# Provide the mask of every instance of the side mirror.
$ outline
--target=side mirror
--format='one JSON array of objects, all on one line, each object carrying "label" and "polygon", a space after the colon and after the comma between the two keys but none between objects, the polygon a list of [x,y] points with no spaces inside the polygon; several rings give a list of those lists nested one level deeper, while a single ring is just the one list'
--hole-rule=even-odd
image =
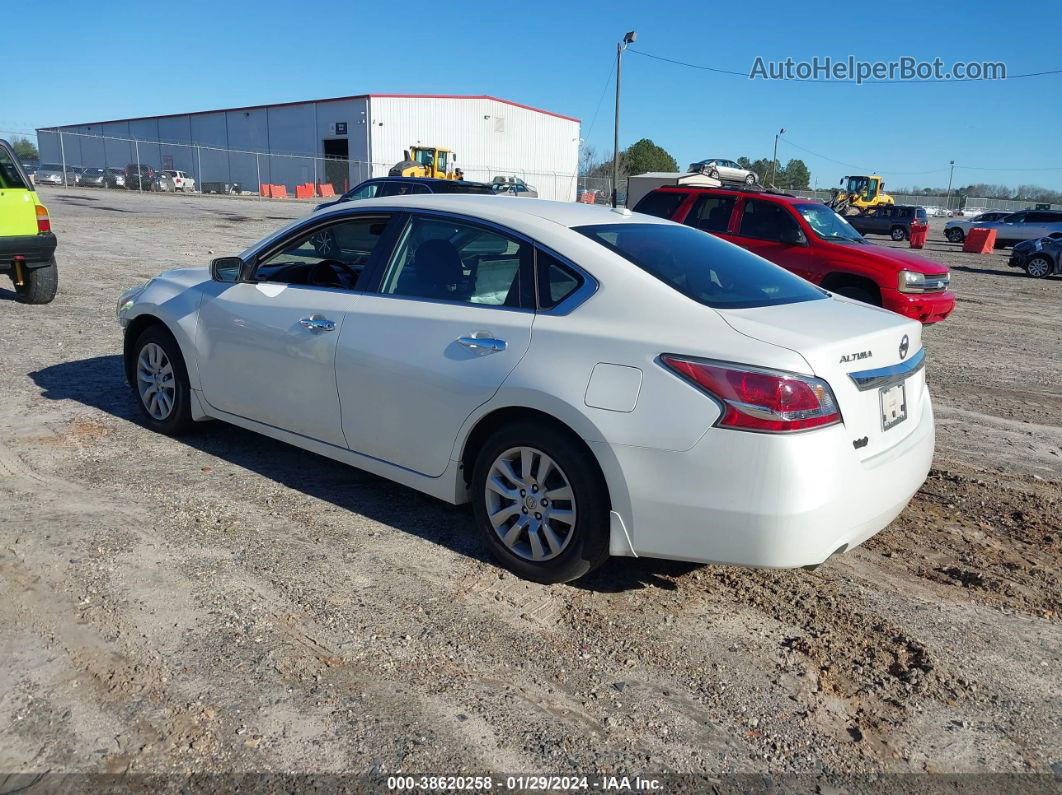
[{"label": "side mirror", "polygon": [[781,235],[781,242],[791,245],[807,245],[807,238],[801,229],[797,227],[784,230]]},{"label": "side mirror", "polygon": [[239,256],[218,257],[212,260],[210,267],[212,279],[219,282],[230,283],[234,283],[239,280],[242,268],[244,264],[243,260]]}]

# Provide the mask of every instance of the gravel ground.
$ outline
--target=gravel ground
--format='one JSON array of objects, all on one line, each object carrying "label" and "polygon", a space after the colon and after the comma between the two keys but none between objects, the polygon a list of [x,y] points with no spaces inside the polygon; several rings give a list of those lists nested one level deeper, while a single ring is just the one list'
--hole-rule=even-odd
[{"label": "gravel ground", "polygon": [[26,307],[0,292],[0,771],[143,773],[262,771],[481,773],[684,772],[713,774],[1062,773],[1062,279],[1035,281],[1006,266],[1006,254],[971,255],[944,241],[936,219],[925,254],[950,266],[959,303],[953,317],[925,333],[939,425],[936,463],[926,484],[899,519],[868,543],[814,571],[764,571],[620,559],[576,585],[542,586],[521,581],[486,560],[467,509],[448,506],[372,476],[218,422],[178,441],[142,428],[122,376],[114,303],[119,291],[170,267],[235,252],[308,208],[304,203],[218,197],[149,196],[87,189],[42,189],[59,237],[60,293],[48,307]]}]

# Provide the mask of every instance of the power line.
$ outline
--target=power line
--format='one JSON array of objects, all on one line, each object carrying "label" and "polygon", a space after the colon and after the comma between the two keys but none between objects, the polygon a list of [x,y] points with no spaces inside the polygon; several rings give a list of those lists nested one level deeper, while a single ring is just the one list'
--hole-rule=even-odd
[{"label": "power line", "polygon": [[[975,79],[945,79],[941,78],[923,79],[909,79],[847,80],[839,80],[824,78],[795,78],[783,80],[788,83],[830,83],[844,85],[869,85],[911,83],[915,84],[936,83],[975,83],[984,81]],[[629,51],[648,58],[688,68],[744,78],[751,79],[751,73],[691,63],[665,57],[630,48]],[[1062,69],[1053,69],[1005,76],[999,80],[1012,80],[1062,74]]]},{"label": "power line", "polygon": [[588,129],[583,140],[588,140],[595,124],[602,102],[615,70],[615,63],[612,63],[608,76],[604,82],[600,96]]}]

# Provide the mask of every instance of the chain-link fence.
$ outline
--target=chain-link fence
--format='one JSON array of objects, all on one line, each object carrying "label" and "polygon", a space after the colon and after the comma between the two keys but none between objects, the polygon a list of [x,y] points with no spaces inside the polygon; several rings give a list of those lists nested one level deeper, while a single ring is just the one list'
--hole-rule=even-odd
[{"label": "chain-link fence", "polygon": [[[37,135],[41,158],[37,183],[73,186],[95,185],[144,191],[181,190],[186,192],[267,196],[277,198],[312,198],[339,195],[369,178],[387,176],[395,163],[371,162],[320,155],[243,150],[204,145],[87,134],[60,130],[39,130]],[[502,165],[460,165],[464,180],[504,184],[507,192],[566,200],[577,199],[584,188],[608,192],[608,179],[601,185],[561,171],[537,171]],[[98,178],[86,181],[84,171],[91,170]],[[104,172],[102,181],[98,177],[98,169]]]}]

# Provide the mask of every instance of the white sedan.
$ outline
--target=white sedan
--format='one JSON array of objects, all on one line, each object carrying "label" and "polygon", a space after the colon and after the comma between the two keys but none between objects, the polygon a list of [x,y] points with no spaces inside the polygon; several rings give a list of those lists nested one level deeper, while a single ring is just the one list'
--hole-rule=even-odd
[{"label": "white sedan", "polygon": [[209,268],[173,269],[122,295],[116,312],[125,332],[126,372],[147,425],[163,433],[187,432],[198,420],[224,420],[396,481],[451,503],[472,503],[477,526],[500,563],[529,579],[553,583],[580,577],[613,554],[774,567],[813,566],[866,540],[898,515],[929,473],[935,423],[924,376],[920,323],[833,295],[734,245],[691,228],[624,210],[554,202],[500,202],[492,196],[422,195],[344,203],[293,222],[237,256],[215,259]]}]

